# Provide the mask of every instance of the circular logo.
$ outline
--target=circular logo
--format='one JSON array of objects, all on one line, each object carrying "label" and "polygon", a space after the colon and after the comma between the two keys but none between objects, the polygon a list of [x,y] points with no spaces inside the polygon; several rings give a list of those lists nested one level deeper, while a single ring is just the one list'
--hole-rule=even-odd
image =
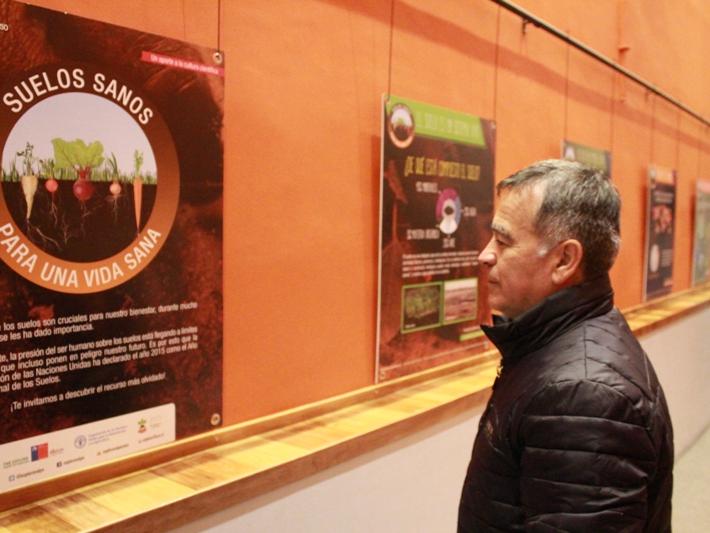
[{"label": "circular logo", "polygon": [[400,148],[406,148],[411,144],[414,138],[415,128],[414,118],[409,107],[402,103],[398,103],[393,105],[389,115],[387,123],[389,136],[394,145]]},{"label": "circular logo", "polygon": [[140,89],[111,74],[86,65],[51,65],[38,68],[3,87],[0,105],[0,143],[2,170],[0,188],[0,259],[21,276],[43,287],[61,292],[82,294],[102,291],[124,283],[138,274],[155,258],[168,236],[174,220],[179,198],[179,171],[176,152],[169,130],[155,107]]},{"label": "circular logo", "polygon": [[451,188],[447,188],[440,192],[436,206],[436,213],[437,225],[441,232],[447,235],[452,235],[457,229],[461,220],[462,211],[460,199],[456,190]]},{"label": "circular logo", "polygon": [[80,435],[75,438],[74,443],[75,448],[80,449],[84,448],[87,444],[87,440],[86,436],[82,435]]}]

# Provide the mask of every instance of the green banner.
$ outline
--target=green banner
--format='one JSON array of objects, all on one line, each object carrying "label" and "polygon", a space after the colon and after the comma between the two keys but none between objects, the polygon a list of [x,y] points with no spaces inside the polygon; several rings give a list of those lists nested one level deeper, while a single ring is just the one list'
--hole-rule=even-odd
[{"label": "green banner", "polygon": [[579,162],[583,164],[603,171],[607,176],[611,176],[611,156],[610,152],[576,143],[565,140],[563,144],[562,154],[564,159]]},{"label": "green banner", "polygon": [[406,106],[410,111],[414,121],[413,127],[417,135],[475,145],[486,148],[486,144],[480,117],[458,112],[448,109],[396,96],[390,95],[385,105],[388,116],[396,106]]}]

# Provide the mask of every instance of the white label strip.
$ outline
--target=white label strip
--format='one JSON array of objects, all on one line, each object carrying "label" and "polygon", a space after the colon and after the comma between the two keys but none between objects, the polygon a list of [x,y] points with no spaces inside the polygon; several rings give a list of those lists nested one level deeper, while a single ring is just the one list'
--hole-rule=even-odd
[{"label": "white label strip", "polygon": [[12,489],[137,452],[170,442],[175,441],[175,405],[171,403],[139,411],[9,443],[0,446],[0,492],[5,492]]}]

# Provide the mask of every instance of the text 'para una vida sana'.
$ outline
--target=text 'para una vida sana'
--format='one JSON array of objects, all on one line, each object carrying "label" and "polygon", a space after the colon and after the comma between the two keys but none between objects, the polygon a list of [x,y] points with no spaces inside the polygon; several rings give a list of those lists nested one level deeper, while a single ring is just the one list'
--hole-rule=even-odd
[{"label": "text 'para una vida sana'", "polygon": [[41,280],[60,291],[64,289],[81,289],[98,290],[107,285],[114,285],[129,272],[138,268],[141,263],[150,260],[157,250],[157,245],[163,235],[156,230],[148,228],[140,239],[134,242],[132,247],[123,253],[119,259],[110,261],[100,266],[93,266],[74,263],[74,267],[67,267],[41,257],[31,249],[24,240],[24,235],[17,231],[12,223],[7,222],[0,227],[0,252],[7,263],[16,263],[20,270],[24,270],[29,274],[38,275]]}]

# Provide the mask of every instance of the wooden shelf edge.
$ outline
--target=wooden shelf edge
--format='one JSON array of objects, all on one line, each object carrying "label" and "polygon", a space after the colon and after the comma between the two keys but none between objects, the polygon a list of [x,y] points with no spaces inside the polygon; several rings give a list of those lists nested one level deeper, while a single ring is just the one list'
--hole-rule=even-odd
[{"label": "wooden shelf edge", "polygon": [[[488,398],[490,389],[486,388],[372,431],[332,445],[292,461],[216,487],[207,489],[144,513],[138,514],[94,530],[114,533],[153,533],[158,530],[175,528],[288,485],[370,452],[483,404]],[[472,437],[475,430],[472,426]]]},{"label": "wooden shelf edge", "polygon": [[[656,311],[669,312],[667,316],[654,318],[650,320],[646,324],[632,328],[633,332],[636,336],[641,337],[691,314],[695,313],[710,306],[710,282],[662,297],[639,305],[634,306],[623,311],[624,315],[628,321],[634,320],[646,314]],[[687,304],[682,308],[669,310],[669,305],[677,302],[681,302],[688,297],[692,298],[696,296],[704,296],[703,300],[697,303]]]}]

